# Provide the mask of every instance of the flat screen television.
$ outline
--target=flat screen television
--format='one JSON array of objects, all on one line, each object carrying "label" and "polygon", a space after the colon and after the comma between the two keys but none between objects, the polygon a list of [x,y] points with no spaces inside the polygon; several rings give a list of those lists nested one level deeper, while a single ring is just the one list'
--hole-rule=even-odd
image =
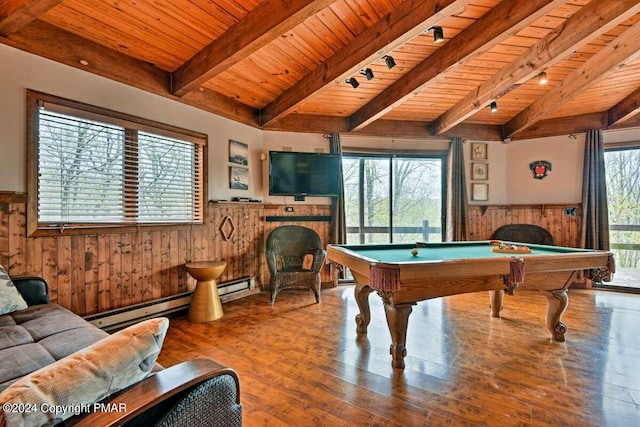
[{"label": "flat screen television", "polygon": [[314,196],[337,196],[339,192],[339,176],[341,156],[337,154],[271,151],[269,155],[270,162],[269,171],[269,195]]}]

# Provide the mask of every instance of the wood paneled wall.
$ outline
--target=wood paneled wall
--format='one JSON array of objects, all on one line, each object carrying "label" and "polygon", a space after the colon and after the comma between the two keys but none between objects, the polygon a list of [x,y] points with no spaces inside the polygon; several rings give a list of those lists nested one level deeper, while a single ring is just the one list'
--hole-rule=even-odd
[{"label": "wood paneled wall", "polygon": [[[555,245],[570,247],[579,247],[580,242],[581,218],[580,204],[554,205],[517,205],[495,206],[470,206],[469,213],[469,240],[483,240],[490,239],[493,232],[502,225],[511,224],[535,224],[547,229],[553,236]],[[575,208],[576,216],[565,216],[565,208]]]},{"label": "wood paneled wall", "polygon": [[[285,205],[229,202],[208,203],[205,225],[180,229],[157,229],[145,231],[142,227],[138,232],[91,235],[63,235],[52,237],[26,238],[26,204],[23,199],[13,197],[9,199],[0,197],[0,263],[6,267],[11,275],[35,275],[44,277],[51,287],[51,300],[81,315],[95,314],[193,290],[195,283],[183,267],[188,261],[223,260],[229,264],[220,281],[227,282],[246,277],[256,277],[258,285],[268,291],[269,275],[264,256],[265,238],[271,230],[280,225],[295,224],[314,229],[325,243],[329,241],[330,222],[321,217],[330,217],[330,207],[326,205],[294,205],[294,212],[285,212]],[[581,219],[579,205],[515,205],[505,206],[469,207],[470,240],[488,240],[493,231],[502,225],[513,223],[527,223],[539,225],[551,231],[556,245],[578,247]],[[331,280],[328,266],[322,271],[322,280],[327,286]],[[224,234],[232,236],[226,241],[221,228],[226,218],[231,218],[233,234],[228,220]],[[577,216],[565,216],[565,207],[577,207]],[[310,221],[288,221],[286,216],[307,217]],[[281,217],[274,221],[266,221],[265,217]]]},{"label": "wood paneled wall", "polygon": [[[266,233],[276,226],[290,222],[264,222],[265,213],[283,215],[284,206],[249,203],[208,203],[205,225],[175,229],[155,229],[147,231],[143,227],[137,232],[85,235],[61,235],[54,237],[26,238],[26,203],[22,200],[9,200],[0,198],[0,262],[12,276],[31,275],[44,277],[50,285],[51,300],[81,315],[95,314],[193,290],[196,281],[185,271],[184,264],[191,261],[210,260],[225,260],[228,266],[221,278],[222,283],[245,277],[256,277],[258,285],[268,290],[268,270],[264,261],[264,245]],[[304,205],[288,215],[328,215],[329,207]],[[299,222],[318,231],[324,243],[328,241],[329,223]],[[223,237],[221,227],[226,217],[231,218],[232,228],[227,220],[225,232],[228,240]],[[322,280],[329,281],[328,268]]]}]

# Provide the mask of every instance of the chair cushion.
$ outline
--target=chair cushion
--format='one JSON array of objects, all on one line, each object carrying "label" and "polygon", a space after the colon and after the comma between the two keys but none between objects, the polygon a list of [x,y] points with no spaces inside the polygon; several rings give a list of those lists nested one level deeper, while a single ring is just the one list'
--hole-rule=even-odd
[{"label": "chair cushion", "polygon": [[[50,425],[59,423],[81,412],[90,412],[93,404],[145,378],[151,371],[160,352],[169,323],[167,318],[156,318],[139,323],[103,339],[88,347],[36,371],[20,379],[0,393],[0,404],[35,404],[39,411],[8,411],[3,414],[7,427],[21,425]],[[48,412],[42,408],[57,408]]]},{"label": "chair cushion", "polygon": [[2,265],[0,265],[0,315],[14,312],[19,310],[23,310],[27,308],[27,304],[11,280],[8,274]]}]

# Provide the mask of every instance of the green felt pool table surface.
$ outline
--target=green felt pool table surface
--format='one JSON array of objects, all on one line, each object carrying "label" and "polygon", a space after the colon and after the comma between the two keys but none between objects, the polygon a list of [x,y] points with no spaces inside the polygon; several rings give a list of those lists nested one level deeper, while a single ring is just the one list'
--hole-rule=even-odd
[{"label": "green felt pool table surface", "polygon": [[342,245],[343,248],[351,251],[374,262],[397,263],[409,263],[433,261],[491,258],[500,258],[518,256],[524,257],[542,255],[555,255],[591,251],[582,249],[541,245],[513,243],[526,246],[531,249],[531,253],[502,253],[492,252],[492,247],[488,241],[475,241],[471,242],[424,243],[425,247],[419,247],[417,256],[412,255],[411,250],[417,247],[416,244],[409,244],[405,243],[399,244],[361,245]]}]

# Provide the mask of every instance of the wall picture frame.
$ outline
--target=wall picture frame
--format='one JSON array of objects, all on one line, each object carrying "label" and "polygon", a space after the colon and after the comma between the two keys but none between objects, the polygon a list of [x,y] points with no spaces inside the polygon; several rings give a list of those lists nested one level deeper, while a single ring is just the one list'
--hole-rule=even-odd
[{"label": "wall picture frame", "polygon": [[248,166],[249,154],[248,144],[233,140],[229,140],[229,162],[232,163],[239,164],[244,166]]},{"label": "wall picture frame", "polygon": [[230,166],[230,176],[229,187],[230,189],[247,190],[249,189],[249,169],[242,167]]},{"label": "wall picture frame", "polygon": [[488,158],[488,144],[484,143],[472,143],[471,146],[471,160],[487,160]]},{"label": "wall picture frame", "polygon": [[471,179],[476,180],[483,181],[488,180],[488,176],[489,164],[487,163],[471,163]]},{"label": "wall picture frame", "polygon": [[472,191],[472,201],[488,201],[488,184],[482,183],[472,183],[471,189]]}]

